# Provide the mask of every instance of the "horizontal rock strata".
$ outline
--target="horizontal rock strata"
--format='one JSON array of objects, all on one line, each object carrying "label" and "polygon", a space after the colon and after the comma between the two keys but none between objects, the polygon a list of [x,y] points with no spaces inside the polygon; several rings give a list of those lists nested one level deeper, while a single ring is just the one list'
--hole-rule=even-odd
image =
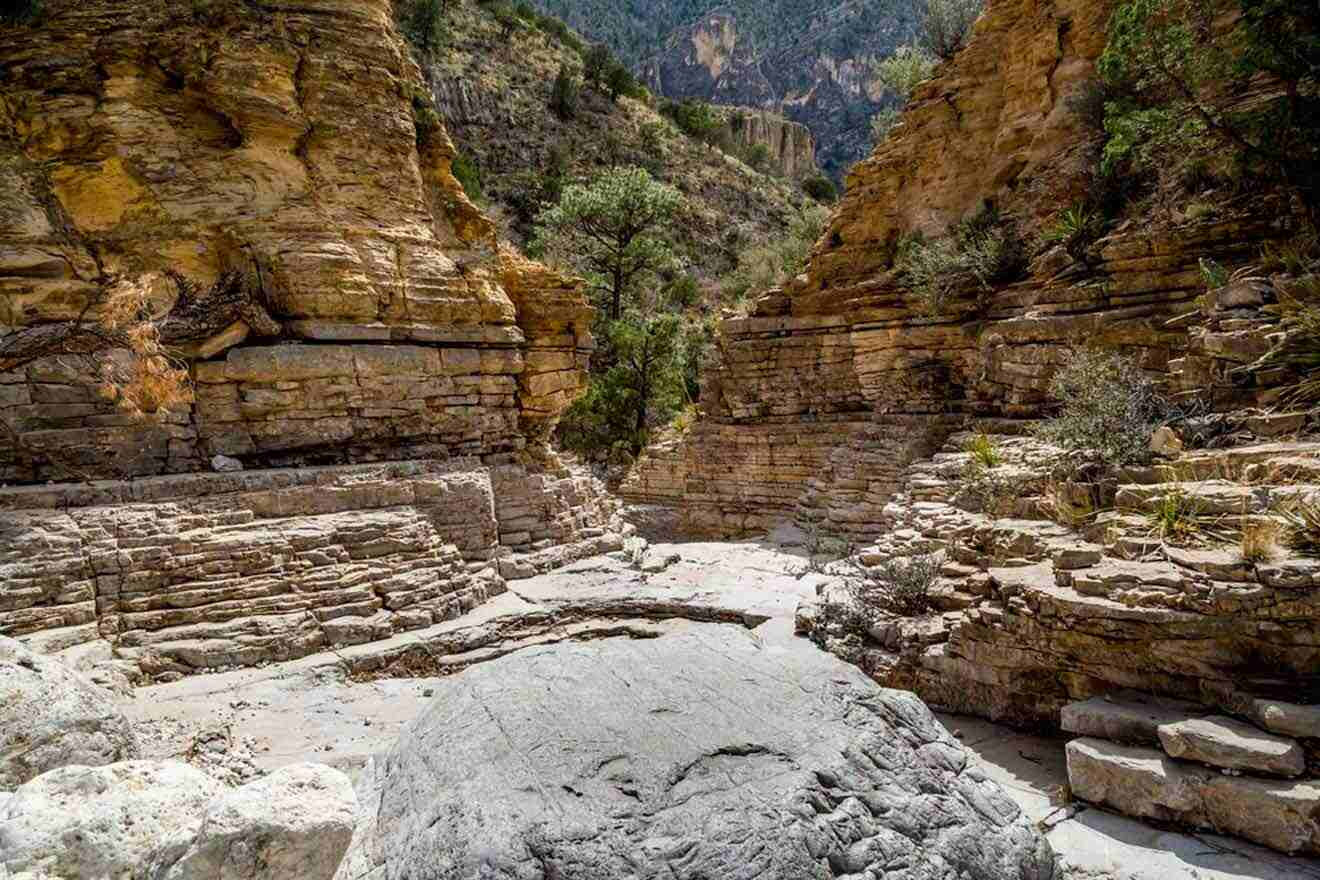
[{"label": "horizontal rock strata", "polygon": [[[680,506],[683,521],[697,532],[745,533],[786,512],[827,523],[835,531],[865,534],[884,492],[896,492],[892,470],[937,449],[954,425],[976,419],[1038,417],[1044,410],[1050,378],[1082,344],[1122,351],[1173,391],[1197,391],[1221,408],[1272,400],[1279,375],[1235,373],[1258,356],[1272,318],[1261,310],[1275,295],[1267,282],[1235,283],[1208,297],[1200,266],[1204,258],[1232,268],[1257,260],[1262,243],[1294,235],[1303,221],[1285,201],[1238,202],[1202,219],[1118,225],[1079,259],[1060,246],[1035,254],[1033,243],[1059,213],[1084,199],[1096,161],[1097,137],[1075,110],[1072,99],[1094,80],[1113,3],[1000,0],[987,6],[968,47],[919,87],[895,130],[849,177],[847,192],[802,275],[758,300],[750,316],[723,322],[718,356],[704,375],[700,421],[686,436],[661,441],[644,456],[622,489],[631,502]],[[933,241],[987,206],[1028,243],[1030,263],[1017,279],[988,288],[969,282],[932,314],[894,267],[899,241],[918,232]]]},{"label": "horizontal rock strata", "polygon": [[374,641],[455,617],[504,590],[503,576],[525,575],[621,546],[614,505],[595,480],[550,458],[521,458],[493,467],[474,459],[162,477],[136,481],[0,490],[0,633],[19,636],[47,652],[98,639],[108,640],[135,676],[169,677],[203,668],[285,660],[329,648]]},{"label": "horizontal rock strata", "polygon": [[578,283],[504,249],[450,171],[455,152],[445,131],[418,115],[411,96],[426,92],[388,0],[298,0],[268,11],[225,0],[199,7],[106,0],[51,0],[35,27],[6,27],[0,58],[0,189],[13,196],[0,213],[0,346],[87,315],[96,320],[101,296],[115,279],[148,284],[171,353],[190,366],[196,402],[148,423],[119,410],[98,393],[104,356],[43,358],[0,373],[0,415],[9,439],[0,450],[0,482],[203,471],[216,453],[239,458],[251,466],[497,454],[519,450],[546,431],[583,386],[591,344],[589,308]]}]

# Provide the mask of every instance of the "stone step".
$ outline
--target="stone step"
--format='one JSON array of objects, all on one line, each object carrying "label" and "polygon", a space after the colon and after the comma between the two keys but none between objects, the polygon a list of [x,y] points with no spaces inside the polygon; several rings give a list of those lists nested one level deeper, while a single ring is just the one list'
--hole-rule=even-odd
[{"label": "stone step", "polygon": [[1185,719],[1161,724],[1158,728],[1158,736],[1163,749],[1171,757],[1208,764],[1216,767],[1290,777],[1300,776],[1306,769],[1305,754],[1296,740],[1263,732],[1251,725],[1225,716],[1213,716],[1208,718]]},{"label": "stone step", "polygon": [[1160,746],[1158,730],[1161,726],[1186,720],[1204,711],[1199,705],[1190,702],[1158,697],[1131,691],[1124,691],[1112,695],[1100,696],[1068,704],[1061,711],[1061,727],[1065,731],[1087,737],[1110,740],[1121,743]]},{"label": "stone step", "polygon": [[1252,515],[1281,511],[1300,501],[1320,501],[1320,485],[1304,483],[1281,485],[1247,485],[1221,480],[1166,482],[1146,485],[1126,484],[1119,487],[1115,500],[1116,508],[1147,513],[1154,512],[1167,496],[1179,496],[1189,512],[1200,517]]},{"label": "stone step", "polygon": [[1175,465],[1182,474],[1191,479],[1249,479],[1256,483],[1272,482],[1281,484],[1301,481],[1320,482],[1320,444],[1303,442],[1257,444],[1230,449],[1195,451],[1184,454]]},{"label": "stone step", "polygon": [[1066,753],[1070,789],[1075,797],[1138,818],[1180,824],[1237,836],[1286,853],[1320,854],[1320,785],[1308,781],[1259,779],[1229,774],[1175,761],[1159,751],[1084,737],[1068,743]]},{"label": "stone step", "polygon": [[1269,731],[1286,736],[1320,739],[1320,705],[1305,705],[1265,698],[1256,698],[1251,701],[1249,713],[1256,722]]}]

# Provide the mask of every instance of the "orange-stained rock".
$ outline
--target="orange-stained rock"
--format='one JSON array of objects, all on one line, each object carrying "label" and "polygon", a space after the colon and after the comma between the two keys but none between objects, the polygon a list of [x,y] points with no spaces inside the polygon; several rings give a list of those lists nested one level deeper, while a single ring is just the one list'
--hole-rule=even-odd
[{"label": "orange-stained rock", "polygon": [[[195,359],[199,391],[194,411],[173,415],[164,426],[134,424],[90,390],[91,370],[39,364],[0,377],[0,415],[24,437],[24,452],[0,451],[0,480],[68,476],[72,460],[83,473],[112,476],[198,470],[217,452],[272,463],[414,454],[489,454],[522,449],[528,432],[542,435],[583,386],[591,316],[579,283],[501,250],[494,229],[452,175],[453,146],[442,127],[417,134],[412,95],[427,94],[388,0],[294,0],[270,11],[241,3],[151,4],[122,0],[51,0],[35,28],[0,26],[0,186],[9,197],[0,208],[0,333],[76,317],[112,274],[171,273],[203,293],[228,273],[241,273],[258,311],[233,316],[194,339],[170,338],[181,355]],[[253,356],[266,365],[256,372],[233,367]],[[45,461],[42,450],[56,448],[61,462]]]}]

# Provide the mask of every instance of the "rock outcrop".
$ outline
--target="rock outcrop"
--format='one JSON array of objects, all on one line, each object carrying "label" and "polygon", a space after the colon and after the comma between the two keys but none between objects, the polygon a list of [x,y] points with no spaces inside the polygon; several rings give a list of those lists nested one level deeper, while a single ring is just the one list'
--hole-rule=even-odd
[{"label": "rock outcrop", "polygon": [[47,773],[21,787],[0,808],[0,871],[59,880],[96,877],[159,880],[271,880],[296,876],[305,880],[329,880],[337,869],[351,838],[358,804],[348,779],[336,770],[318,765],[293,765],[230,792],[201,771],[178,762],[130,761],[97,768],[73,766]]},{"label": "rock outcrop", "polygon": [[723,112],[730,141],[739,150],[745,154],[756,146],[763,146],[768,152],[768,167],[779,175],[800,180],[819,172],[815,158],[815,143],[810,128],[765,109],[733,108]]},{"label": "rock outcrop", "polygon": [[1050,378],[1080,344],[1100,346],[1125,352],[1174,391],[1194,390],[1224,408],[1272,401],[1275,376],[1242,374],[1239,369],[1256,358],[1271,319],[1259,308],[1270,292],[1196,302],[1207,290],[1199,267],[1203,258],[1233,269],[1257,258],[1263,242],[1294,235],[1302,221],[1285,198],[1253,197],[1228,202],[1208,218],[1117,226],[1080,260],[1059,246],[1036,255],[1019,280],[988,291],[974,282],[933,315],[894,269],[899,241],[918,232],[934,239],[985,208],[1032,241],[1053,217],[1084,197],[1094,172],[1098,139],[1070,100],[1094,82],[1112,3],[993,0],[977,24],[970,45],[919,88],[894,132],[850,176],[846,194],[802,277],[760,298],[751,316],[723,322],[718,357],[703,379],[701,418],[688,434],[649,451],[622,487],[631,502],[675,505],[688,529],[706,534],[749,533],[790,514],[821,521],[832,531],[874,535],[885,500],[897,490],[903,466],[934,451],[955,427],[974,419],[1031,418],[1043,413]]},{"label": "rock outcrop", "polygon": [[301,764],[288,766],[211,801],[195,833],[178,829],[153,855],[149,874],[155,880],[278,880],[295,877],[305,880],[329,880],[334,876],[349,845],[357,819],[357,800],[347,776],[323,765]]},{"label": "rock outcrop", "polygon": [[[434,702],[375,766],[363,822],[339,875],[342,880],[385,874],[423,878],[467,876],[604,879],[638,876],[796,878],[873,874],[897,880],[949,875],[1049,880],[1054,856],[1014,803],[969,764],[966,752],[912,695],[878,689],[857,671],[814,652],[768,651],[742,630],[724,629],[643,641],[621,639],[522,651],[437,682]],[[717,714],[697,710],[709,698],[720,703]]]},{"label": "rock outcrop", "polygon": [[[0,415],[17,439],[0,450],[0,481],[201,471],[217,453],[256,465],[517,452],[548,429],[584,383],[591,313],[577,283],[503,249],[449,170],[455,152],[444,130],[415,115],[412,95],[425,94],[421,75],[395,25],[390,0],[296,0],[273,11],[224,0],[203,5],[145,4],[116,0],[52,0],[32,26],[5,25],[0,68],[0,187],[13,196],[0,211],[0,337],[78,319],[114,278],[151,280],[151,306],[165,323],[170,350],[191,364],[197,401],[158,424],[142,424],[98,396],[98,365],[78,358],[46,358],[0,376]],[[225,311],[223,326],[202,319],[221,292],[244,305]]]},{"label": "rock outcrop", "polygon": [[55,660],[35,653],[12,639],[0,638],[0,790],[10,790],[50,770],[70,765],[100,766],[137,757],[137,743],[130,723],[110,694]]},{"label": "rock outcrop", "polygon": [[142,480],[0,490],[0,562],[7,581],[0,603],[0,630],[47,652],[104,639],[134,674],[166,679],[202,669],[293,659],[320,650],[380,640],[455,617],[504,591],[504,577],[525,577],[577,558],[620,548],[622,541],[615,503],[592,476],[551,456],[494,465],[468,459],[170,476]]},{"label": "rock outcrop", "polygon": [[[738,0],[732,3],[706,2],[703,9],[687,4],[681,21],[640,64],[645,81],[658,93],[673,98],[695,97],[719,104],[765,108],[810,128],[819,147],[815,159],[836,180],[871,147],[870,119],[889,98],[875,76],[874,63],[911,40],[919,17],[916,4],[900,0],[863,0],[859,2],[784,0]],[[590,19],[578,22],[585,33],[593,32]]]}]

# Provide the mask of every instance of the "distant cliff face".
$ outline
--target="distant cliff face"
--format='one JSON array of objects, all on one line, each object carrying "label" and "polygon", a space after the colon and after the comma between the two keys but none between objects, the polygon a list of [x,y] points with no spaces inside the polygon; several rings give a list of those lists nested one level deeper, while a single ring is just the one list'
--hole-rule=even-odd
[{"label": "distant cliff face", "polygon": [[101,0],[47,0],[34,27],[0,27],[0,219],[0,339],[75,318],[117,278],[155,278],[161,312],[202,301],[228,277],[240,275],[249,307],[214,328],[199,320],[200,338],[171,339],[196,381],[196,403],[161,424],[139,425],[96,395],[96,379],[57,361],[39,361],[0,375],[0,419],[28,443],[0,448],[0,481],[64,476],[42,453],[59,450],[101,475],[197,470],[218,452],[257,463],[403,456],[409,449],[444,455],[510,452],[550,425],[583,385],[591,313],[577,284],[505,249],[450,172],[455,151],[443,127],[419,131],[412,106],[423,79],[395,25],[391,0],[291,0],[268,12],[235,0],[190,5]]},{"label": "distant cliff face", "polygon": [[654,91],[672,98],[697,97],[720,104],[766,108],[811,128],[817,147],[817,162],[836,178],[870,150],[870,120],[885,99],[874,77],[873,63],[911,40],[917,19],[917,0],[703,0],[696,2],[665,0],[646,4],[646,15],[630,14],[620,0],[539,0],[537,5],[561,16],[591,38],[607,42],[637,68]]},{"label": "distant cliff face", "polygon": [[716,279],[736,265],[738,250],[748,242],[780,238],[802,195],[794,180],[811,173],[812,149],[809,130],[754,108],[738,111],[750,121],[740,136],[730,128],[730,142],[739,147],[752,137],[769,147],[771,161],[760,171],[729,159],[722,151],[685,135],[647,103],[624,97],[616,102],[590,87],[582,87],[573,116],[563,119],[551,109],[551,90],[559,69],[580,70],[580,55],[550,34],[528,29],[505,39],[496,20],[484,6],[471,2],[453,6],[447,16],[450,43],[426,70],[439,115],[459,151],[479,169],[485,199],[514,242],[527,236],[544,201],[558,197],[548,183],[590,179],[615,164],[639,165],[684,193],[686,215],[676,231],[680,251],[696,275]]},{"label": "distant cliff face", "polygon": [[753,148],[763,145],[768,152],[767,168],[778,175],[800,180],[819,171],[815,158],[816,146],[810,129],[799,123],[793,122],[778,114],[764,109],[732,108],[724,113],[730,141],[739,152],[745,155]]}]

